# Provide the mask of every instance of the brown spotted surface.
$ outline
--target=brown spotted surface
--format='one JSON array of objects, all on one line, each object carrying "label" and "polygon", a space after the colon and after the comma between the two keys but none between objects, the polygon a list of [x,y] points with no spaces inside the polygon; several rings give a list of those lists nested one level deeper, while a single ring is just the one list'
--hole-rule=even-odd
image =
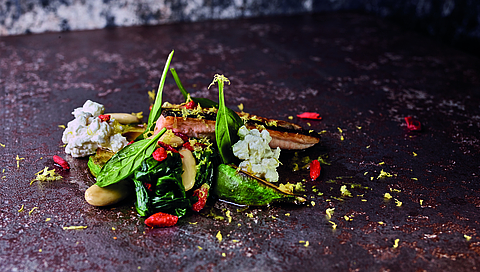
[{"label": "brown spotted surface", "polygon": [[[0,267],[2,271],[295,271],[303,270],[350,271],[476,271],[480,261],[480,237],[478,233],[480,213],[479,157],[480,151],[480,62],[478,58],[398,27],[384,20],[353,13],[334,13],[302,16],[223,21],[5,37],[0,39]],[[243,103],[245,111],[267,117],[292,121],[321,133],[321,144],[304,152],[282,154],[281,181],[305,182],[308,205],[243,208],[220,202],[211,203],[203,213],[184,216],[175,227],[150,230],[136,213],[131,200],[114,207],[96,208],[84,202],[83,193],[94,181],[87,171],[85,159],[74,159],[64,154],[61,140],[62,126],[74,118],[70,112],[88,99],[104,104],[109,112],[144,112],[146,122],[149,103],[147,92],[156,89],[168,54],[173,48],[175,52],[172,62],[186,88],[195,96],[217,99],[217,88],[206,89],[216,73],[225,74],[232,83],[226,87],[226,102],[233,110]],[[322,173],[318,180],[310,182],[302,159],[322,157]],[[64,178],[59,181],[30,183],[45,166],[55,169]],[[182,97],[170,76],[165,85],[163,101],[182,102]],[[403,119],[412,115],[423,124],[421,132],[409,132]],[[60,155],[70,163],[71,171],[61,170],[53,164],[52,155]],[[296,115],[306,111],[320,113],[322,120],[299,120]],[[340,189],[345,185],[352,196],[342,196]],[[327,208],[335,208],[332,218],[326,219]],[[79,230],[63,230],[70,226],[87,226]],[[292,172],[293,163],[299,163],[300,170]]]}]

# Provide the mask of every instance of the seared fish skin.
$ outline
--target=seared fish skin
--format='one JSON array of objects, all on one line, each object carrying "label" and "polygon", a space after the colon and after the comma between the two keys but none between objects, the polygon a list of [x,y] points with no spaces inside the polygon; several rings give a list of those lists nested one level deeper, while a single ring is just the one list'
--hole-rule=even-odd
[{"label": "seared fish skin", "polygon": [[[298,125],[281,120],[270,119],[242,112],[237,114],[245,121],[245,125],[250,129],[257,129],[261,130],[266,129],[270,134],[272,140],[269,144],[271,148],[275,148],[280,147],[281,149],[294,150],[306,149],[320,142],[318,134],[309,132],[304,130]],[[164,109],[159,119],[157,120],[154,134],[157,134],[161,129],[166,128],[183,134],[189,137],[194,137],[201,138],[205,137],[215,141],[215,120],[216,114],[210,110],[208,112],[188,111],[172,105],[173,107]]]}]

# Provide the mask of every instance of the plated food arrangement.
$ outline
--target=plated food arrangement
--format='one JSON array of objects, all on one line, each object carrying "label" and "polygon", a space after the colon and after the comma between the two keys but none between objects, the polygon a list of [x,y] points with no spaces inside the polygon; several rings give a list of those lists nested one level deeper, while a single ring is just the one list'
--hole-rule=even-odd
[{"label": "plated food arrangement", "polygon": [[[281,163],[279,159],[282,149],[299,150],[311,147],[319,142],[318,133],[307,131],[295,124],[280,120],[270,119],[232,110],[225,106],[224,86],[231,83],[224,75],[216,75],[209,87],[218,85],[219,103],[208,99],[191,97],[183,87],[174,69],[168,69],[173,56],[173,50],[167,59],[154,103],[151,108],[147,123],[143,124],[138,116],[127,114],[106,114],[103,106],[89,100],[81,107],[72,112],[75,118],[65,129],[62,139],[66,145],[65,152],[75,157],[89,156],[88,166],[92,175],[96,177],[96,183],[84,192],[87,203],[96,206],[107,206],[115,204],[130,196],[135,196],[135,206],[139,215],[146,217],[145,223],[152,227],[166,227],[175,225],[179,218],[191,211],[198,212],[203,209],[210,198],[225,200],[239,205],[262,206],[278,203],[305,203],[306,199],[294,190],[301,188],[301,184],[280,184],[277,168]],[[162,101],[163,86],[169,70],[185,98],[185,103],[173,104]],[[318,160],[311,162],[311,178],[318,178],[320,166]]]}]

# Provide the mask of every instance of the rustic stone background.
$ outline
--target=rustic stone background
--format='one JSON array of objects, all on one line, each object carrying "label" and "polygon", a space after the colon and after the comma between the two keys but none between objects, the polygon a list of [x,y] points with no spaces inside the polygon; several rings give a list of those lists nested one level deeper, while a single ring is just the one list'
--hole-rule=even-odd
[{"label": "rustic stone background", "polygon": [[476,0],[321,0],[2,0],[0,4],[0,36],[60,31],[99,29],[107,27],[163,24],[168,23],[197,21],[215,19],[226,19],[306,13],[312,13],[347,10],[354,10],[371,13],[376,15],[394,20],[405,26],[430,35],[448,43],[476,54],[480,45],[480,2]]}]

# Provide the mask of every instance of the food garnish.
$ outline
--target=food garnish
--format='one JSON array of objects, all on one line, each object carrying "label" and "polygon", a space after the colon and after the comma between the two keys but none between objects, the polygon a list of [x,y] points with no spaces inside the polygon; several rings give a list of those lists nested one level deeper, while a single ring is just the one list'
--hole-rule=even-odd
[{"label": "food garnish", "polygon": [[314,181],[318,178],[320,174],[321,168],[320,162],[317,160],[312,160],[312,162],[310,164],[310,177],[312,181]]},{"label": "food garnish", "polygon": [[[119,202],[131,193],[135,196],[135,207],[139,215],[146,217],[145,224],[151,227],[166,227],[175,225],[181,217],[192,211],[198,212],[204,209],[211,195],[236,204],[250,206],[265,206],[277,203],[290,203],[301,204],[306,203],[306,198],[295,193],[303,190],[301,183],[272,184],[279,180],[279,175],[276,169],[280,164],[280,148],[301,150],[319,143],[319,135],[312,130],[307,131],[297,125],[284,121],[265,118],[243,112],[243,104],[240,108],[241,112],[235,112],[226,106],[224,90],[225,85],[230,84],[230,80],[222,75],[216,74],[208,87],[218,84],[219,98],[218,103],[208,99],[191,97],[182,85],[176,71],[168,68],[173,56],[173,50],[166,61],[157,92],[149,92],[149,96],[155,97],[147,122],[143,127],[134,125],[140,118],[135,114],[104,113],[103,105],[90,101],[73,113],[82,120],[88,120],[81,129],[85,130],[86,134],[98,135],[91,125],[102,126],[113,131],[116,137],[125,137],[127,131],[133,131],[138,135],[118,149],[105,145],[95,144],[86,148],[86,141],[76,148],[83,152],[69,152],[74,156],[90,155],[88,165],[91,172],[96,178],[96,183],[85,192],[87,202],[95,206],[108,206]],[[186,101],[177,105],[162,101],[163,88],[169,70]],[[318,179],[320,172],[320,158],[310,163],[310,159],[304,163],[306,169],[309,165],[312,180]],[[69,125],[63,134],[66,139],[75,130]],[[67,154],[75,140],[65,139]],[[225,214],[230,224],[232,218],[229,209]],[[305,114],[310,115],[309,119],[322,119],[317,115]],[[216,239],[222,240],[220,231]]]},{"label": "food garnish", "polygon": [[53,158],[54,162],[61,166],[62,168],[66,170],[70,169],[68,162],[67,162],[61,157],[57,155],[54,155]]},{"label": "food garnish", "polygon": [[303,119],[309,119],[320,120],[323,118],[319,116],[321,115],[320,114],[312,112],[305,112],[296,116]]},{"label": "food garnish", "polygon": [[406,122],[407,126],[408,129],[412,131],[420,131],[421,129],[421,125],[420,121],[419,121],[413,117],[409,116],[404,118]]}]

